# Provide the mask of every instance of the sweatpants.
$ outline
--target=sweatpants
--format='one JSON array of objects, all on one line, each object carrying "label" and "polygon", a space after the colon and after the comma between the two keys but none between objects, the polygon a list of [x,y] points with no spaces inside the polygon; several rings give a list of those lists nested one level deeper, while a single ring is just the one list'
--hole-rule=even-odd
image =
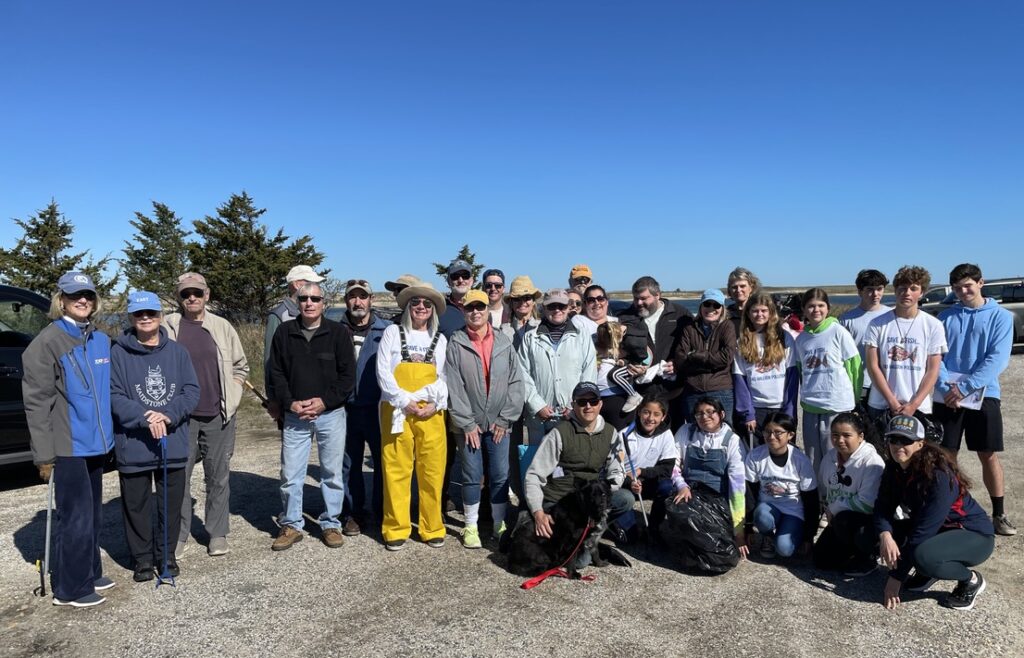
[{"label": "sweatpants", "polygon": [[229,531],[230,501],[230,464],[235,444],[235,421],[234,417],[226,424],[222,423],[221,416],[208,417],[191,417],[189,425],[190,450],[185,475],[185,488],[181,508],[180,531],[177,537],[179,542],[186,542],[190,534],[193,507],[190,487],[194,466],[198,462],[202,462],[206,494],[204,518],[206,530],[211,538],[226,537]]},{"label": "sweatpants", "polygon": [[54,464],[55,509],[53,513],[53,530],[51,561],[51,589],[55,598],[65,601],[75,600],[94,592],[94,581],[102,575],[102,569],[99,548],[99,535],[102,522],[102,476],[106,455],[86,457],[57,457]]},{"label": "sweatpants", "polygon": [[[839,412],[822,414],[803,411],[803,449],[807,457],[811,459],[815,474],[820,471],[820,463],[831,447],[831,422],[837,416]],[[818,490],[821,496],[824,492],[824,484],[819,481]]]},{"label": "sweatpants", "polygon": [[972,576],[970,567],[979,565],[990,557],[994,549],[994,536],[988,536],[965,529],[954,529],[940,533],[918,545],[914,553],[914,563],[918,572],[940,580],[968,581]]},{"label": "sweatpants", "polygon": [[[165,518],[164,495],[164,472],[162,468],[151,470],[119,474],[125,530],[129,550],[136,565],[150,563],[159,566],[163,559],[163,525]],[[168,517],[167,539],[169,547],[169,556],[173,556],[175,538],[179,536],[181,515],[180,511],[185,488],[185,467],[180,466],[167,472],[167,509],[174,511]],[[153,527],[153,501],[155,497],[157,513],[155,538]]]}]

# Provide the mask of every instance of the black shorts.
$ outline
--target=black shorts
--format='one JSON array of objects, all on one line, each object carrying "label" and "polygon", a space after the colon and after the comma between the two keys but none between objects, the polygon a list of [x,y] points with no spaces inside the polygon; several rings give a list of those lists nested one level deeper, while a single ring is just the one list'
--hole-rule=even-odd
[{"label": "black shorts", "polygon": [[943,447],[955,452],[960,449],[962,437],[966,436],[967,449],[976,452],[1000,452],[1004,451],[1001,403],[997,398],[984,397],[980,410],[964,409],[951,409],[944,404],[938,403],[934,405],[933,418],[943,426]]}]

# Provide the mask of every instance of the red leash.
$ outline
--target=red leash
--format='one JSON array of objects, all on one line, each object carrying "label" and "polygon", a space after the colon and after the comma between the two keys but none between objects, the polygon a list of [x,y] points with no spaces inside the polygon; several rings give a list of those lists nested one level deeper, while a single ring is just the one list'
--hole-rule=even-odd
[{"label": "red leash", "polygon": [[[529,590],[537,586],[549,577],[555,576],[569,579],[569,575],[564,566],[575,558],[589,532],[591,525],[585,526],[585,528],[578,543],[568,558],[560,566],[545,571],[538,575],[523,582],[520,587],[525,590]],[[580,580],[587,582],[593,582],[597,576],[593,574],[581,576]]]}]

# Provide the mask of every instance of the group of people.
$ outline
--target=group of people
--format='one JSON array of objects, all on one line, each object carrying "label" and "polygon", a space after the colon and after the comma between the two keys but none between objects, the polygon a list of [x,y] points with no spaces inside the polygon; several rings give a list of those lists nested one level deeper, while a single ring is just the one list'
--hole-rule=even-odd
[{"label": "group of people", "polygon": [[[993,535],[1016,533],[1004,510],[999,375],[1008,365],[1012,339],[1011,314],[981,295],[982,273],[974,264],[957,265],[948,277],[959,301],[936,319],[917,308],[931,277],[920,267],[904,267],[894,276],[896,306],[880,305],[888,279],[876,270],[863,270],[856,279],[860,305],[833,319],[827,292],[815,287],[801,295],[802,318],[783,316],[752,271],[736,267],[725,288],[704,291],[696,315],[664,298],[654,277],[636,279],[629,308],[612,317],[607,293],[586,264],[571,268],[567,287],[541,292],[527,275],[507,281],[501,269],[486,269],[478,287],[471,264],[457,259],[447,267],[447,295],[410,274],[386,283],[401,312],[390,321],[375,313],[373,287],[361,278],[345,282],[344,313],[337,322],[326,317],[322,277],[306,265],[288,272],[289,296],[268,315],[265,355],[267,409],[282,431],[280,530],[270,548],[282,552],[303,539],[302,494],[312,442],[316,440],[324,509],[318,520],[324,545],[335,549],[370,527],[379,528],[387,551],[401,550],[412,536],[412,489],[415,475],[419,539],[435,549],[445,544],[444,512],[460,508],[466,519],[460,541],[468,550],[482,547],[480,515],[490,513],[493,538],[517,531],[552,536],[551,508],[581,481],[604,479],[611,485],[607,531],[618,542],[629,542],[644,530],[674,541],[686,564],[724,570],[749,553],[756,529],[762,557],[810,554],[819,567],[864,575],[881,561],[891,569],[883,601],[893,608],[904,590],[925,589],[937,579],[958,581],[946,604],[969,610],[986,583],[975,567],[994,550]],[[57,479],[58,527],[53,603],[95,606],[112,582],[101,574],[97,541],[102,456],[115,449],[135,580],[149,580],[162,564],[174,574],[190,542],[192,465],[203,461],[210,556],[228,552],[228,476],[234,443],[234,417],[249,367],[232,325],[206,309],[210,291],[200,273],[183,273],[178,282],[180,312],[164,316],[156,294],[137,291],[128,296],[132,327],[112,343],[90,323],[101,305],[86,274],[68,273],[53,296],[52,323],[25,352],[25,402],[40,475]],[[972,497],[956,457],[963,435],[979,457],[992,505],[991,518]],[[157,496],[157,517],[177,540],[173,552],[151,538],[152,484],[167,491],[167,510]],[[646,530],[634,511],[637,497],[654,503]],[[372,495],[367,495],[361,466],[367,449],[373,466]],[[579,567],[595,558],[597,535],[576,557]],[[798,409],[802,414],[802,449],[797,447]],[[687,531],[661,533],[684,519]]]}]

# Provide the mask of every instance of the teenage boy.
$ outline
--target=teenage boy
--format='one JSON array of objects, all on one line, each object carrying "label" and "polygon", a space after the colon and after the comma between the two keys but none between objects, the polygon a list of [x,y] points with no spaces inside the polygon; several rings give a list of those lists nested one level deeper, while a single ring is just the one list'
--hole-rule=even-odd
[{"label": "teenage boy", "polygon": [[997,454],[1003,450],[1003,439],[999,376],[1009,365],[1013,336],[1013,315],[992,299],[984,298],[981,291],[985,283],[978,265],[964,263],[953,268],[948,279],[959,302],[938,315],[944,326],[950,348],[941,364],[936,393],[944,402],[935,406],[935,419],[943,424],[944,434],[943,447],[955,452],[959,450],[962,437],[966,436],[967,449],[977,453],[981,464],[984,483],[992,501],[994,526],[996,533],[1007,536],[1016,534],[1016,530],[1005,514],[1003,470]]},{"label": "teenage boy", "polygon": [[881,304],[885,289],[889,282],[888,278],[880,271],[873,269],[863,269],[858,274],[855,282],[860,300],[858,305],[838,317],[839,322],[853,337],[860,353],[862,363],[862,379],[863,385],[860,399],[866,403],[871,387],[871,379],[863,370],[866,366],[866,347],[864,341],[870,323],[879,316],[893,309]]},{"label": "teenage boy", "polygon": [[893,416],[901,415],[912,416],[919,410],[926,415],[932,413],[932,393],[939,374],[942,357],[947,349],[944,329],[941,322],[919,308],[918,301],[930,283],[930,274],[923,268],[916,266],[904,266],[895,275],[893,283],[897,299],[895,308],[871,321],[865,338],[867,369],[873,385],[868,398],[868,410],[870,418],[877,419],[887,408]]}]

